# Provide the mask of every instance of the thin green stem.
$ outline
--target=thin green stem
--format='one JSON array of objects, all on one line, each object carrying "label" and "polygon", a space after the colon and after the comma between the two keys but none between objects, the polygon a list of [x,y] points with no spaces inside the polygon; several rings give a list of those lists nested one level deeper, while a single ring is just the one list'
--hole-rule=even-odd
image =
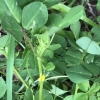
[{"label": "thin green stem", "polygon": [[14,71],[16,75],[24,85],[28,90],[29,87],[26,83],[22,78],[15,67],[14,66]]},{"label": "thin green stem", "polygon": [[75,91],[74,95],[73,100],[75,99],[75,95],[77,94],[78,90],[78,85],[77,83],[75,87]]},{"label": "thin green stem", "polygon": [[40,77],[42,76],[42,70],[41,59],[42,58],[38,57],[37,56],[38,66]]},{"label": "thin green stem", "polygon": [[76,95],[78,91],[78,86],[77,83],[75,87],[75,91],[74,95]]},{"label": "thin green stem", "polygon": [[[20,93],[20,92],[25,86],[23,83],[22,85],[18,90],[16,93]],[[27,82],[29,78],[28,75],[25,80]]]},{"label": "thin green stem", "polygon": [[45,78],[45,77],[42,73],[42,65],[41,58],[38,57],[37,59],[38,63],[39,73],[40,74],[39,79],[39,100],[42,100],[42,94],[43,86]]},{"label": "thin green stem", "polygon": [[21,43],[19,43],[24,50],[25,48],[25,46]]},{"label": "thin green stem", "polygon": [[45,49],[47,49],[52,42],[55,35],[55,33],[54,33],[51,38],[50,42]]},{"label": "thin green stem", "polygon": [[[32,83],[33,83],[33,80],[28,67],[28,64],[26,64],[27,71]],[[27,62],[28,62],[28,61],[27,60]]]},{"label": "thin green stem", "polygon": [[41,62],[41,58],[37,57],[39,58],[37,58],[38,62],[39,74],[40,74],[39,77],[39,87],[40,85],[39,92],[39,100],[42,100],[42,92],[43,86],[43,82],[41,82],[42,80],[41,81],[42,75],[42,69]]},{"label": "thin green stem", "polygon": [[39,100],[42,100],[42,96],[43,84],[45,82],[40,82],[39,85],[40,83],[39,94]]},{"label": "thin green stem", "polygon": [[35,54],[34,51],[34,49],[30,41],[30,39],[27,35],[25,31],[23,29],[23,33],[26,39],[26,40],[29,44],[33,53]]},{"label": "thin green stem", "polygon": [[60,78],[67,78],[69,76],[56,76],[48,78],[47,77],[46,82],[48,80],[52,80]]},{"label": "thin green stem", "polygon": [[94,22],[85,16],[84,15],[81,17],[81,21],[82,20],[92,26],[98,26],[100,29],[100,26],[98,25]]}]

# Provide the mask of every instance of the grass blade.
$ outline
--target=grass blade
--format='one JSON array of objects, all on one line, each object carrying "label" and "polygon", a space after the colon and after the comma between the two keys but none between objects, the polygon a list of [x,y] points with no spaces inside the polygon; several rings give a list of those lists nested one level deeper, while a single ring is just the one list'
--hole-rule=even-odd
[{"label": "grass blade", "polygon": [[15,46],[15,41],[13,37],[11,36],[10,42],[8,50],[8,54],[7,63],[7,71],[6,76],[7,90],[7,100],[12,100],[12,83],[13,69],[14,60]]}]

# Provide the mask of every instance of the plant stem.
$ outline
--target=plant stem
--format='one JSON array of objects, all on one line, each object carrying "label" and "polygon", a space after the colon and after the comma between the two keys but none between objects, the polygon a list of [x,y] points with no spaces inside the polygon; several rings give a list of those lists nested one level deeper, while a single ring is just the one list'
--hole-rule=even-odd
[{"label": "plant stem", "polygon": [[41,63],[42,65],[41,58],[38,57],[37,59],[38,63],[39,73],[40,74],[39,77],[40,77],[39,80],[39,86],[40,84],[39,93],[39,100],[42,100],[42,91],[43,87],[42,76],[42,67]]},{"label": "plant stem", "polygon": [[48,80],[52,80],[60,78],[67,78],[69,76],[53,76],[55,77],[50,77],[45,80],[47,81]]},{"label": "plant stem", "polygon": [[41,59],[42,58],[38,57],[37,56],[38,66],[40,77],[41,79],[42,74],[42,70]]},{"label": "plant stem", "polygon": [[30,87],[26,84],[26,83],[22,78],[14,66],[14,71],[17,76],[27,89]]},{"label": "plant stem", "polygon": [[78,90],[78,86],[77,83],[75,87],[75,91],[74,95],[76,95]]},{"label": "plant stem", "polygon": [[12,100],[12,82],[13,70],[14,60],[15,46],[15,41],[13,37],[11,35],[10,42],[8,50],[7,64],[6,80],[7,86],[7,100]]},{"label": "plant stem", "polygon": [[41,82],[38,84],[40,84],[39,95],[39,100],[42,100],[42,96],[43,84],[44,82],[39,81]]},{"label": "plant stem", "polygon": [[31,49],[33,52],[34,54],[34,49],[30,41],[30,39],[27,35],[25,31],[23,29],[23,33],[26,39],[26,40],[29,44],[31,48]]},{"label": "plant stem", "polygon": [[100,29],[100,26],[99,26],[94,22],[85,16],[83,15],[81,18],[81,20],[85,21],[87,23],[92,26],[98,26]]}]

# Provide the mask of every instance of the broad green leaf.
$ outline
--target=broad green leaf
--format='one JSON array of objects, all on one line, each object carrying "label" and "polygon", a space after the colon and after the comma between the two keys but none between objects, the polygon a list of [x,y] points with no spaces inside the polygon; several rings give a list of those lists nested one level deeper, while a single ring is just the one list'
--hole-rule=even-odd
[{"label": "broad green leaf", "polygon": [[88,63],[93,63],[94,61],[94,55],[88,54],[85,56],[85,62]]},{"label": "broad green leaf", "polygon": [[[62,46],[60,47],[66,48],[67,43],[66,42],[65,38],[59,35],[55,35],[54,40],[53,38],[52,44],[60,44]],[[60,41],[59,42],[59,40],[60,40]]]},{"label": "broad green leaf", "polygon": [[51,92],[52,93],[57,96],[61,95],[67,92],[69,92],[64,90],[63,90],[59,88],[54,85],[52,85],[52,89],[50,90]]},{"label": "broad green leaf", "polygon": [[1,76],[0,79],[0,98],[3,97],[4,93],[5,95],[6,90],[6,86],[5,82]]},{"label": "broad green leaf", "polygon": [[52,27],[56,27],[54,26],[58,27],[62,20],[62,16],[61,16],[57,14],[50,14],[48,18],[47,24],[46,25],[51,28]]},{"label": "broad green leaf", "polygon": [[55,65],[51,62],[48,62],[45,68],[45,70],[50,71],[54,70],[55,69]]},{"label": "broad green leaf", "polygon": [[[31,50],[30,54],[27,56],[27,59],[29,55],[29,58],[29,63],[32,68],[38,67],[37,66],[37,61],[35,56]],[[26,58],[26,57],[25,57],[25,58]]]},{"label": "broad green leaf", "polygon": [[[50,91],[48,91],[44,89],[43,88],[42,95],[42,100],[53,100],[53,98],[51,94],[48,92]],[[39,100],[39,91],[37,91],[35,95],[35,100]]]},{"label": "broad green leaf", "polygon": [[31,2],[30,0],[16,0],[19,6],[22,7],[23,7],[27,4]]},{"label": "broad green leaf", "polygon": [[5,14],[7,14],[8,11],[5,4],[4,0],[0,0],[0,24],[1,22],[1,21]]},{"label": "broad green leaf", "polygon": [[64,100],[88,100],[88,95],[84,93],[78,93],[75,95],[70,95],[64,98]]},{"label": "broad green leaf", "polygon": [[67,14],[65,16],[63,20],[62,20],[60,25],[59,26],[60,28],[64,28],[67,27],[72,24],[76,22],[80,19],[83,14],[84,11],[83,6],[77,6],[72,8],[71,8]]},{"label": "broad green leaf", "polygon": [[74,66],[81,63],[82,59],[82,53],[78,50],[73,48],[69,48],[69,50],[67,51],[65,56],[64,57],[65,60],[68,64],[70,66],[74,65]]},{"label": "broad green leaf", "polygon": [[[55,36],[51,44],[60,44],[61,46],[61,48],[58,48],[58,49],[53,52],[58,55],[61,54],[63,55],[65,52],[65,48],[66,50],[67,43],[64,37],[59,35],[55,35]],[[59,42],[59,40],[60,40],[60,41]]]},{"label": "broad green leaf", "polygon": [[98,44],[94,41],[93,42],[90,38],[86,37],[83,37],[79,38],[76,42],[81,48],[91,54],[100,55],[100,48]]},{"label": "broad green leaf", "polygon": [[100,48],[98,44],[94,41],[92,41],[88,48],[87,52],[91,54],[100,55]]},{"label": "broad green leaf", "polygon": [[74,96],[74,100],[88,100],[88,94],[84,93],[80,93],[82,92],[78,93]]},{"label": "broad green leaf", "polygon": [[31,89],[27,89],[24,95],[24,100],[35,100],[33,98],[33,94]]},{"label": "broad green leaf", "polygon": [[79,89],[85,92],[87,92],[90,86],[89,85],[89,81],[88,80],[81,83],[78,83],[78,85]]},{"label": "broad green leaf", "polygon": [[73,66],[75,67],[71,67],[66,69],[66,73],[71,81],[76,83],[80,83],[84,81],[89,80],[92,75],[90,72],[83,67],[81,66]]},{"label": "broad green leaf", "polygon": [[51,27],[49,31],[49,36],[53,36],[52,35],[60,30],[58,27]]},{"label": "broad green leaf", "polygon": [[90,96],[89,100],[100,100],[96,98],[97,97],[93,95],[91,96]]},{"label": "broad green leaf", "polygon": [[18,6],[18,2],[17,4],[16,0],[4,0],[6,5],[9,10],[8,14],[9,12],[9,15],[12,15],[19,23],[21,20],[21,10]]},{"label": "broad green leaf", "polygon": [[65,97],[64,100],[73,100],[74,96],[75,95],[69,95]]},{"label": "broad green leaf", "polygon": [[28,69],[20,70],[19,73],[20,74],[22,78],[26,78],[29,74],[27,73],[29,72],[32,78],[33,77],[39,75],[38,70],[37,68],[31,69],[30,68],[27,70]]},{"label": "broad green leaf", "polygon": [[59,44],[53,44],[49,46],[48,49],[55,50],[56,50],[62,46]]},{"label": "broad green leaf", "polygon": [[6,80],[7,86],[7,100],[12,100],[12,81],[13,71],[14,61],[15,47],[15,40],[11,35],[11,37],[8,50],[7,64]]},{"label": "broad green leaf", "polygon": [[95,82],[91,87],[88,92],[89,93],[94,93],[100,90],[100,86],[99,82]]},{"label": "broad green leaf", "polygon": [[100,36],[99,31],[100,33],[100,28],[96,26],[94,26],[91,31],[92,32],[93,32],[96,37],[99,38],[100,41]]},{"label": "broad green leaf", "polygon": [[77,22],[71,25],[70,28],[72,31],[76,40],[77,39],[79,38],[80,28],[81,26],[79,21],[77,21]]},{"label": "broad green leaf", "polygon": [[0,37],[0,47],[6,47],[9,43],[10,36],[9,35],[5,35],[2,37]]},{"label": "broad green leaf", "polygon": [[19,42],[21,42],[23,35],[22,29],[20,25],[18,23],[13,17],[9,16],[5,16],[3,19],[1,24],[2,24],[3,29],[4,29],[8,32]]},{"label": "broad green leaf", "polygon": [[14,61],[15,66],[20,68],[22,64],[23,60],[24,59],[20,59],[16,58]]},{"label": "broad green leaf", "polygon": [[100,66],[100,58],[99,60],[100,56],[95,56],[94,64],[97,64],[95,65]]},{"label": "broad green leaf", "polygon": [[[66,62],[62,61],[64,60],[60,61],[57,57],[55,60],[56,60],[55,62],[53,58],[53,63],[54,63],[56,67],[55,68],[56,71],[63,75],[64,71],[65,73],[66,67]],[[61,68],[61,66],[62,66],[62,67]]]},{"label": "broad green leaf", "polygon": [[34,28],[35,25],[39,27],[38,28],[42,27],[46,22],[48,18],[48,14],[46,6],[41,2],[34,2],[24,7],[22,13],[22,24],[25,29],[30,29]]},{"label": "broad green leaf", "polygon": [[100,92],[99,93],[98,91],[97,96],[100,96]]},{"label": "broad green leaf", "polygon": [[90,79],[92,80],[90,81],[96,82],[100,82],[100,78],[96,77],[94,77]]},{"label": "broad green leaf", "polygon": [[79,38],[76,42],[82,49],[87,50],[91,42],[91,39],[87,37],[83,37]]},{"label": "broad green leaf", "polygon": [[96,65],[92,63],[93,64],[89,63],[91,64],[83,63],[83,66],[89,71],[94,75],[92,76],[96,76],[99,75],[100,71],[99,67]]},{"label": "broad green leaf", "polygon": [[46,49],[43,54],[43,57],[50,57],[52,59],[54,55],[54,51],[49,49]]},{"label": "broad green leaf", "polygon": [[75,42],[74,38],[72,37],[71,36],[68,32],[67,35],[66,35],[69,43],[71,46],[77,49],[79,48]]}]

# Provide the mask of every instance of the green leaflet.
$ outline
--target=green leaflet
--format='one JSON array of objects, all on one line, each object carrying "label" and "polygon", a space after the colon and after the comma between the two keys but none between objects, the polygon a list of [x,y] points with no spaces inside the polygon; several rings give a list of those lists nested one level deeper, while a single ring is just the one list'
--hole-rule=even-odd
[{"label": "green leaflet", "polygon": [[100,36],[99,31],[100,33],[100,28],[96,26],[94,26],[91,31],[92,32],[93,32],[96,37],[96,39],[97,37],[99,41],[100,40]]},{"label": "green leaflet", "polygon": [[16,0],[4,0],[7,7],[9,9],[8,14],[11,15],[19,22],[21,21],[21,10],[18,6],[18,2],[17,4]]},{"label": "green leaflet", "polygon": [[70,28],[72,31],[76,40],[77,39],[79,38],[80,29],[81,25],[79,21],[77,21],[77,22],[71,25]]},{"label": "green leaflet", "polygon": [[61,16],[57,14],[50,14],[48,18],[47,25],[46,23],[47,26],[52,28],[53,27],[58,27],[62,20],[63,19],[62,16]]},{"label": "green leaflet", "polygon": [[1,44],[0,45],[0,47],[6,47],[9,43],[9,37],[11,36],[7,35],[6,35],[0,38],[0,43],[3,43]]},{"label": "green leaflet", "polygon": [[5,4],[4,0],[0,0],[0,24],[1,22],[1,21],[4,15],[7,14],[8,11]]},{"label": "green leaflet", "polygon": [[75,42],[81,47],[81,48],[91,54],[98,55],[100,55],[100,48],[98,44],[94,41],[93,42],[90,38],[86,37],[82,37],[80,38]]},{"label": "green leaflet", "polygon": [[3,29],[4,29],[8,32],[19,42],[21,42],[23,35],[22,29],[20,25],[18,23],[13,17],[9,16],[5,16],[3,19],[1,24],[2,24]]},{"label": "green leaflet", "polygon": [[80,64],[82,60],[82,53],[78,50],[74,48],[69,48],[68,52],[67,50],[65,57],[64,55],[65,60],[68,64],[68,66],[72,66],[73,65],[74,66]]},{"label": "green leaflet", "polygon": [[[42,100],[53,100],[52,94],[51,96],[50,94],[47,90],[43,89],[42,94]],[[39,95],[39,91],[37,91],[35,95],[35,100],[40,100],[38,99]]]},{"label": "green leaflet", "polygon": [[71,67],[66,69],[66,73],[71,81],[76,83],[80,83],[89,79],[92,75],[90,72],[83,67],[81,66],[73,66],[75,67]]},{"label": "green leaflet", "polygon": [[33,98],[33,94],[31,89],[27,89],[24,95],[24,100],[35,100]]},{"label": "green leaflet", "polygon": [[30,29],[34,28],[35,25],[39,27],[38,28],[42,27],[46,22],[48,18],[48,14],[46,6],[41,2],[34,2],[32,3],[31,3],[23,8],[22,15],[22,24],[25,29]]},{"label": "green leaflet", "polygon": [[84,11],[83,6],[79,6],[71,8],[67,14],[66,14],[64,18],[61,22],[59,26],[61,29],[62,29],[69,26],[70,25],[76,22],[80,19],[83,14]]}]

